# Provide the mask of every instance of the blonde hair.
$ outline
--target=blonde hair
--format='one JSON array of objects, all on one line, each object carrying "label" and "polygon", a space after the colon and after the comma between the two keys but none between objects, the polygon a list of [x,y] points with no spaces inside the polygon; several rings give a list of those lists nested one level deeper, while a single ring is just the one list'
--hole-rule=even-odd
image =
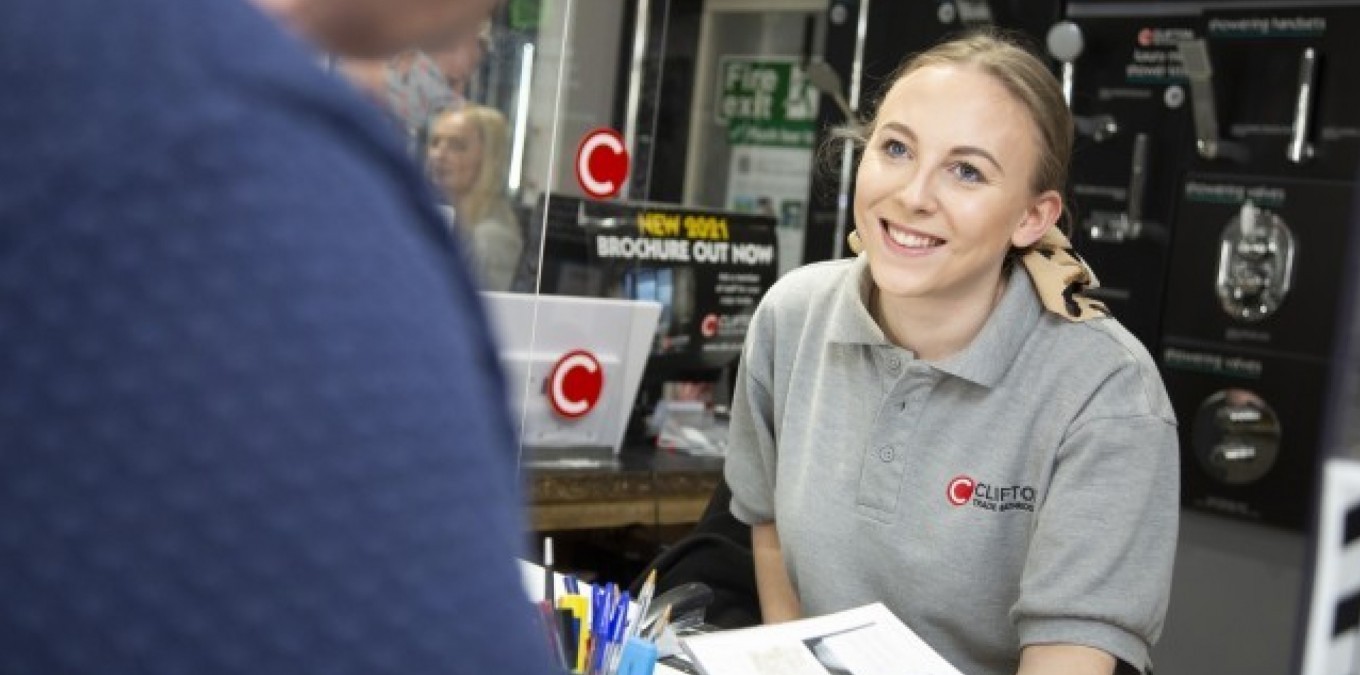
[{"label": "blonde hair", "polygon": [[494,108],[468,103],[461,108],[448,110],[438,113],[432,121],[431,127],[454,115],[461,115],[475,128],[480,138],[482,154],[474,181],[467,193],[456,206],[459,222],[467,226],[473,226],[485,218],[496,203],[504,199],[509,160],[509,139],[508,124],[504,115]]}]

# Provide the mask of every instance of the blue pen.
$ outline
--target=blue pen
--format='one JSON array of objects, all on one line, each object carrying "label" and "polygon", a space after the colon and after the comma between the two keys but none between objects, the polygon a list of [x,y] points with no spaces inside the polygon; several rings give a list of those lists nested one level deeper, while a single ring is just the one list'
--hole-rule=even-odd
[{"label": "blue pen", "polygon": [[628,591],[624,591],[615,604],[613,614],[609,628],[609,638],[606,644],[606,648],[603,665],[603,673],[613,673],[616,666],[625,633],[630,607],[630,595]]},{"label": "blue pen", "polygon": [[622,594],[617,608],[618,614],[618,619],[614,628],[614,633],[612,638],[617,645],[621,646],[626,632],[631,606],[630,592],[626,590]]},{"label": "blue pen", "polygon": [[612,622],[617,594],[617,587],[611,582],[606,586],[601,598],[598,628],[594,636],[591,652],[589,673],[603,673],[604,657],[609,637],[612,633]]},{"label": "blue pen", "polygon": [[592,588],[591,611],[590,617],[592,634],[594,636],[598,636],[602,629],[604,620],[605,606],[605,596],[603,588],[597,585]]}]

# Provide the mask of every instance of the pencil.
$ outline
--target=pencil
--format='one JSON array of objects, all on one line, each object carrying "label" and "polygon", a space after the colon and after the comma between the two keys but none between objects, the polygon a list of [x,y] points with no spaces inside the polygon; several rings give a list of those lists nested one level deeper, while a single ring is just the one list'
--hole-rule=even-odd
[{"label": "pencil", "polygon": [[628,639],[639,635],[655,590],[656,570],[652,568],[639,593],[638,606],[638,612],[635,621],[630,624],[624,641],[625,645]]},{"label": "pencil", "polygon": [[670,621],[673,606],[668,604],[664,609],[660,617],[656,623],[652,628],[650,635],[650,640],[655,642],[661,638]]}]

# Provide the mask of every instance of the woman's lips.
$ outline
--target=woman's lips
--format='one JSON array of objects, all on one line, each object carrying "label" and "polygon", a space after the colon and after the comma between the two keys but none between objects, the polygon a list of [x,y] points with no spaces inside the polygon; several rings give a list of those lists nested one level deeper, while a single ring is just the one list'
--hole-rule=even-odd
[{"label": "woman's lips", "polygon": [[919,231],[891,224],[887,220],[880,219],[880,224],[883,230],[886,240],[892,248],[913,254],[921,254],[943,245],[945,240]]}]

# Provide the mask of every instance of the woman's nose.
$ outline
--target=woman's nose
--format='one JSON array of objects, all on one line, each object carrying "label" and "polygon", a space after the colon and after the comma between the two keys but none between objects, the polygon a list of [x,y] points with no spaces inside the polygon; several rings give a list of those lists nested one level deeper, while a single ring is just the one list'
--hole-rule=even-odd
[{"label": "woman's nose", "polygon": [[898,200],[910,210],[918,212],[931,212],[936,206],[936,196],[935,173],[923,168],[912,168],[902,173],[901,182],[895,193]]}]

